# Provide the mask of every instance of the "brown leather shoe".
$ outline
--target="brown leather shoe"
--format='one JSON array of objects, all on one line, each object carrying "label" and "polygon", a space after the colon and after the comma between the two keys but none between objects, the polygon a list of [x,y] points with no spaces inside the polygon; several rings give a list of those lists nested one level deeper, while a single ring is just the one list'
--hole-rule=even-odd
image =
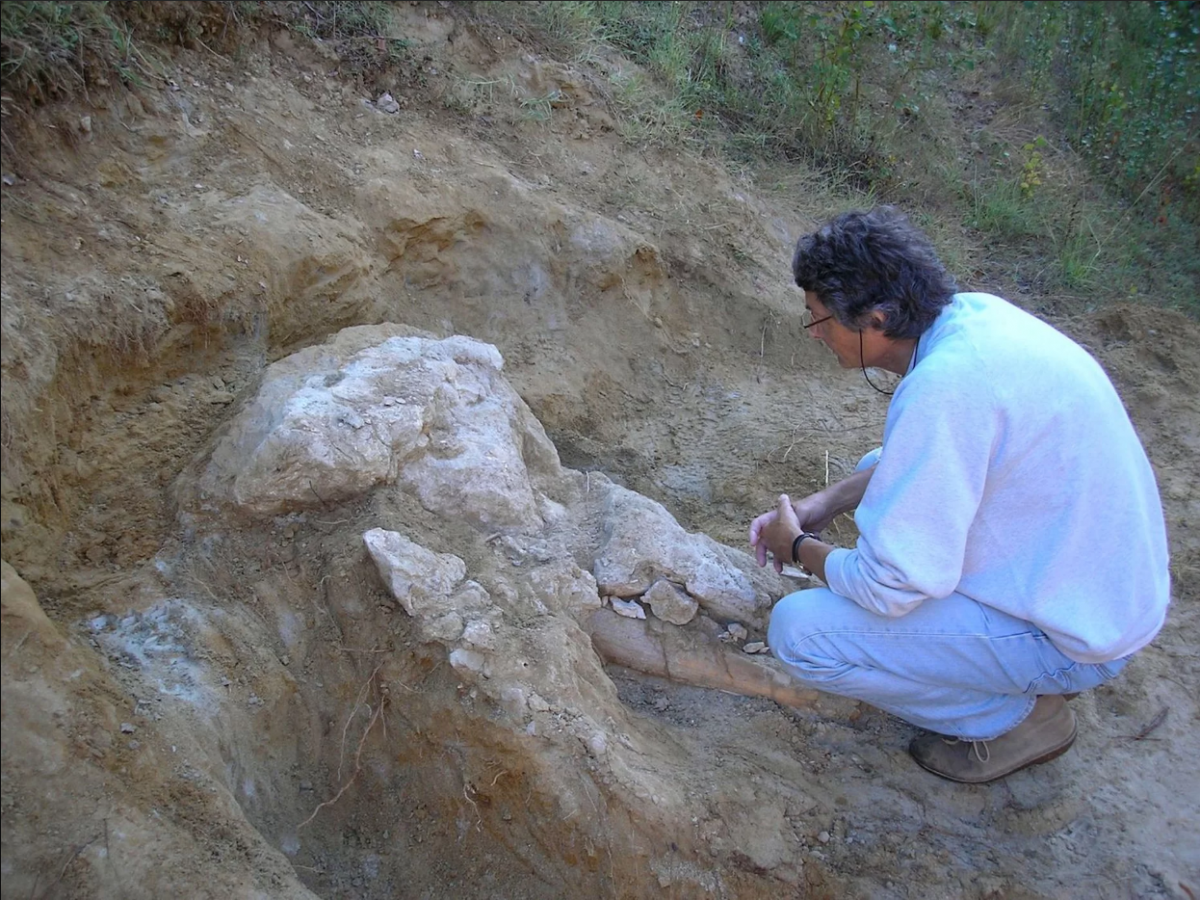
[{"label": "brown leather shoe", "polygon": [[1075,716],[1060,695],[1047,695],[1038,697],[1034,708],[1026,719],[1013,730],[991,741],[970,741],[930,733],[914,738],[909,751],[920,766],[944,778],[963,783],[986,783],[1006,776],[1025,767],[1049,761],[1065,753],[1074,743],[1076,736]]}]

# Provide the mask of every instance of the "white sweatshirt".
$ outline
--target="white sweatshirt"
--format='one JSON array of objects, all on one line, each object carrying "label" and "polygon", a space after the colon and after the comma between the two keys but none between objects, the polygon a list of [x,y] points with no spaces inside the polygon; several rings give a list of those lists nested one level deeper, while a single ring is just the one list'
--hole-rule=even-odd
[{"label": "white sweatshirt", "polygon": [[1153,471],[1119,397],[1100,365],[1081,347],[1044,322],[997,297],[980,293],[957,294],[919,341],[910,368],[891,400],[884,431],[883,452],[855,517],[861,535],[855,550],[835,549],[824,563],[830,589],[883,616],[900,617],[920,604],[956,592],[1040,627],[1063,653],[1079,662],[1098,663],[1120,658],[1145,646],[1163,625],[1170,594],[1165,524]]}]

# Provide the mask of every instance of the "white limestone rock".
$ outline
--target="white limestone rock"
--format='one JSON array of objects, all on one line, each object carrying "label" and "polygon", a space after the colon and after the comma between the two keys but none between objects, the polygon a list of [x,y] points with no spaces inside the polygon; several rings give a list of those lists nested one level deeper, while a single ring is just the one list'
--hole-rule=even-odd
[{"label": "white limestone rock", "polygon": [[461,635],[462,640],[476,649],[489,651],[496,649],[496,632],[491,623],[485,619],[479,619],[467,623]]},{"label": "white limestone rock", "polygon": [[451,643],[457,641],[464,634],[464,624],[461,616],[456,612],[450,612],[429,621],[425,626],[425,633],[432,639],[445,643]]},{"label": "white limestone rock", "polygon": [[466,574],[466,564],[456,555],[435,553],[413,542],[396,532],[377,528],[364,533],[364,542],[384,582],[393,596],[410,616],[443,615],[455,611],[449,599]]},{"label": "white limestone rock", "polygon": [[477,674],[487,677],[489,673],[488,660],[484,655],[474,650],[462,648],[454,648],[449,654],[450,666],[461,673]]},{"label": "white limestone rock", "polygon": [[543,614],[551,610],[569,612],[578,619],[583,619],[593,610],[603,605],[593,576],[568,559],[556,560],[532,569],[528,573],[529,585],[533,592],[535,601],[541,605]]},{"label": "white limestone rock", "polygon": [[214,451],[199,483],[200,503],[212,510],[226,504],[257,516],[350,499],[381,485],[400,485],[415,494],[427,509],[486,528],[541,528],[542,509],[554,510],[533,482],[562,473],[556,451],[533,414],[501,375],[502,359],[494,346],[460,336],[439,340],[396,326],[364,326],[343,330],[328,344],[306,349],[270,366],[256,398],[236,417]]},{"label": "white limestone rock", "polygon": [[616,485],[610,485],[604,524],[604,540],[595,558],[593,570],[601,595],[625,599],[644,595],[659,578],[683,585],[687,593],[715,618],[742,622],[764,628],[771,605],[788,590],[774,572],[759,575],[755,561],[748,554],[728,549],[705,535],[687,533],[659,503]]},{"label": "white limestone rock", "polygon": [[641,604],[634,600],[623,600],[613,596],[610,600],[614,612],[624,617],[638,619],[645,619],[646,615],[645,611]]},{"label": "white limestone rock", "polygon": [[699,606],[696,600],[678,587],[665,579],[658,579],[643,596],[643,602],[648,603],[655,616],[674,625],[684,626],[693,619],[697,613]]}]

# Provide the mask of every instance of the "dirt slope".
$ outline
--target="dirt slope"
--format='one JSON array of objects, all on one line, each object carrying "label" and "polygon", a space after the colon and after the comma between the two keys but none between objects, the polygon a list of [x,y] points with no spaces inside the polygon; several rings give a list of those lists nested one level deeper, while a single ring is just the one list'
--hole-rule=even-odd
[{"label": "dirt slope", "polygon": [[[802,194],[767,193],[709,160],[624,146],[599,86],[584,70],[545,58],[499,34],[480,34],[439,7],[413,7],[396,26],[417,46],[399,113],[380,112],[321,48],[276,35],[232,59],[182,52],[172,60],[173,84],[93,95],[91,106],[45,108],[8,162],[3,196],[3,546],[4,562],[4,896],[579,896],[1190,897],[1200,894],[1197,728],[1200,522],[1200,325],[1178,315],[1122,305],[1054,322],[1091,348],[1114,378],[1155,464],[1169,518],[1176,594],[1168,627],[1116,683],[1077,700],[1081,740],[1063,760],[987,787],[949,786],[916,769],[905,756],[909,727],[873,710],[833,701],[806,712],[612,671],[603,685],[595,658],[577,657],[642,757],[629,777],[609,782],[583,758],[546,758],[526,771],[529,749],[497,724],[436,654],[385,610],[352,528],[379,508],[344,508],[259,531],[237,527],[204,548],[174,502],[224,424],[253,394],[266,364],[352,324],[396,322],[442,336],[465,334],[499,347],[508,378],[543,424],[567,467],[597,472],[663,503],[685,527],[741,548],[747,523],[782,489],[796,494],[843,475],[877,441],[887,402],[803,336],[786,270],[793,240],[827,211]],[[368,773],[304,835],[296,826],[338,788],[346,731],[366,692],[383,690],[369,659],[385,645],[398,730],[363,742]],[[477,539],[412,509],[388,510],[435,550]],[[188,664],[226,681],[192,696]],[[558,95],[545,119],[525,102]]]}]

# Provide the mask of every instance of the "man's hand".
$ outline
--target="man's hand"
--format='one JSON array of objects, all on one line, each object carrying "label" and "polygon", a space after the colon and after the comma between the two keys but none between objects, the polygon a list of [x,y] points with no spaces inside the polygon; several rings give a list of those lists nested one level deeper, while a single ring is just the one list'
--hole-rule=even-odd
[{"label": "man's hand", "polygon": [[841,511],[831,507],[830,499],[824,491],[808,496],[792,504],[792,508],[802,531],[819,533],[825,530]]},{"label": "man's hand", "polygon": [[[781,571],[784,560],[791,562],[791,541],[803,531],[819,534],[840,514],[854,510],[862,500],[875,468],[873,466],[855,473],[839,482],[794,503],[790,502],[787,495],[781,495],[778,507],[755,518],[750,527],[750,542],[760,566],[765,566],[768,551],[774,555],[776,572]],[[779,543],[784,537],[788,538],[786,546]]]},{"label": "man's hand", "polygon": [[768,550],[773,555],[775,572],[781,572],[785,561],[790,563],[792,542],[804,530],[788,495],[781,494],[777,508],[761,515],[754,520],[750,529],[750,542],[754,548],[757,561],[760,566],[765,566]]},{"label": "man's hand", "polygon": [[[797,535],[801,530],[820,534],[841,511],[831,507],[831,502],[827,492],[818,492],[790,504],[791,512],[798,526]],[[782,507],[778,507],[757,517],[750,526],[750,543],[755,549],[759,565],[764,566],[766,559],[765,554],[769,548],[764,544],[760,545],[761,536],[768,525],[777,521]]]}]

